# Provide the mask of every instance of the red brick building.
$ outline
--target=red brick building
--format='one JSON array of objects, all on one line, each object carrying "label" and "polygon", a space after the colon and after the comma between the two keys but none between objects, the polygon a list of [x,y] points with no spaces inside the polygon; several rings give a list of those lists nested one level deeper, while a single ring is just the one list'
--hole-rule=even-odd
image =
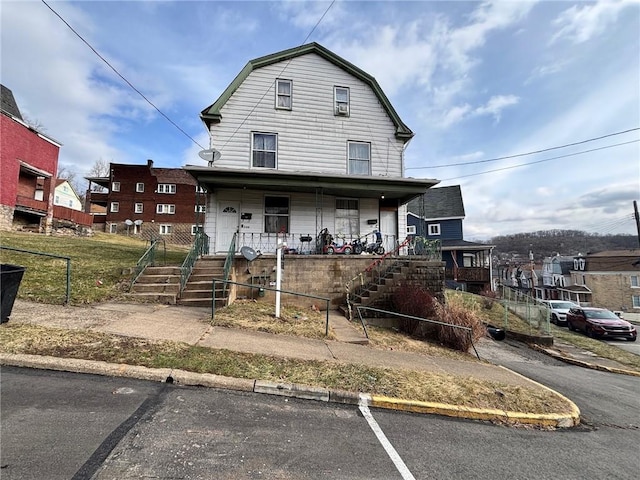
[{"label": "red brick building", "polygon": [[[115,234],[139,235],[145,238],[163,238],[171,243],[190,244],[197,229],[204,221],[206,196],[189,173],[179,168],[154,168],[152,159],[143,165],[119,164],[111,163],[108,177],[86,177],[89,182],[89,188],[86,195],[85,212],[92,214],[94,218],[93,229]],[[95,185],[102,187],[103,191],[95,191]]]},{"label": "red brick building", "polygon": [[8,230],[16,226],[31,228],[43,233],[50,233],[53,217],[53,199],[54,181],[58,166],[58,157],[61,144],[27,124],[22,117],[11,90],[1,85],[0,146],[0,229]]}]

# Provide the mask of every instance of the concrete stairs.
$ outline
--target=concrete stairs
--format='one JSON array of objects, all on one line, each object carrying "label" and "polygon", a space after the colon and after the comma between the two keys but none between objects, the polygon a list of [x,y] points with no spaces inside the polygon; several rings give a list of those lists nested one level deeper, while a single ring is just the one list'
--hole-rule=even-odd
[{"label": "concrete stairs", "polygon": [[180,267],[159,266],[146,267],[142,275],[137,279],[128,295],[136,300],[141,301],[169,304],[176,304],[180,288]]},{"label": "concrete stairs", "polygon": [[[184,306],[205,307],[211,307],[213,298],[213,278],[219,279],[224,278],[224,269],[225,257],[201,257],[195,264],[191,274],[183,291],[177,303]],[[222,306],[226,304],[226,297],[223,291],[223,286],[221,283],[216,285],[216,306]]]}]

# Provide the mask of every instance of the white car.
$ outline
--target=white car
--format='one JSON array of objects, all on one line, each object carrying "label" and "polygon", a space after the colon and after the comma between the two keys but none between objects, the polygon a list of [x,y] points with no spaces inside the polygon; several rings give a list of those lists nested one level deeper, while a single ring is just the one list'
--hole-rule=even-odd
[{"label": "white car", "polygon": [[567,324],[566,316],[569,309],[575,307],[579,307],[575,303],[563,300],[546,300],[541,303],[546,306],[550,309],[550,321],[555,324],[559,326],[566,326]]}]

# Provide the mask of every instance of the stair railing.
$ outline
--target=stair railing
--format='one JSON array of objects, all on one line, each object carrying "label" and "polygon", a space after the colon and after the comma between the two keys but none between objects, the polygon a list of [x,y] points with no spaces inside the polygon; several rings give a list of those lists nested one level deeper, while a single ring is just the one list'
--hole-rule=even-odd
[{"label": "stair railing", "polygon": [[[155,262],[156,251],[158,242],[162,239],[153,239],[150,241],[150,245],[138,261],[134,269],[131,281],[130,282],[128,291],[130,291],[137,280],[145,269],[149,265],[153,266]],[[165,248],[166,251],[166,245]]]},{"label": "stair railing", "polygon": [[[226,297],[227,286],[233,265],[234,260],[236,251],[236,245],[238,234],[237,230],[233,236],[228,250],[224,265],[224,276],[223,293],[223,297]],[[214,303],[215,301],[215,290],[214,292]]]},{"label": "stair railing", "polygon": [[209,237],[202,231],[198,230],[196,233],[195,238],[190,250],[187,255],[180,268],[180,295],[186,286],[189,277],[197,260],[203,255],[206,255],[209,251]]}]

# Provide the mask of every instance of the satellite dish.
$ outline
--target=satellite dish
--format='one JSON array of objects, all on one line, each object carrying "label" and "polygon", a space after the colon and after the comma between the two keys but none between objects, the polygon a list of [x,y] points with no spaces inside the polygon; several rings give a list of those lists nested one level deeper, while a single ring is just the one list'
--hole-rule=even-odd
[{"label": "satellite dish", "polygon": [[221,153],[217,150],[212,148],[210,149],[206,149],[199,152],[198,154],[200,158],[210,163],[214,162],[220,159],[221,155]]},{"label": "satellite dish", "polygon": [[129,219],[126,219],[125,222],[126,225],[129,226],[133,225],[133,221]]},{"label": "satellite dish", "polygon": [[242,246],[240,250],[241,254],[250,262],[254,260],[260,255],[257,251],[252,248],[248,246]]},{"label": "satellite dish", "polygon": [[136,221],[135,219],[134,224],[139,226],[140,225],[144,222],[140,219],[137,220]]}]

